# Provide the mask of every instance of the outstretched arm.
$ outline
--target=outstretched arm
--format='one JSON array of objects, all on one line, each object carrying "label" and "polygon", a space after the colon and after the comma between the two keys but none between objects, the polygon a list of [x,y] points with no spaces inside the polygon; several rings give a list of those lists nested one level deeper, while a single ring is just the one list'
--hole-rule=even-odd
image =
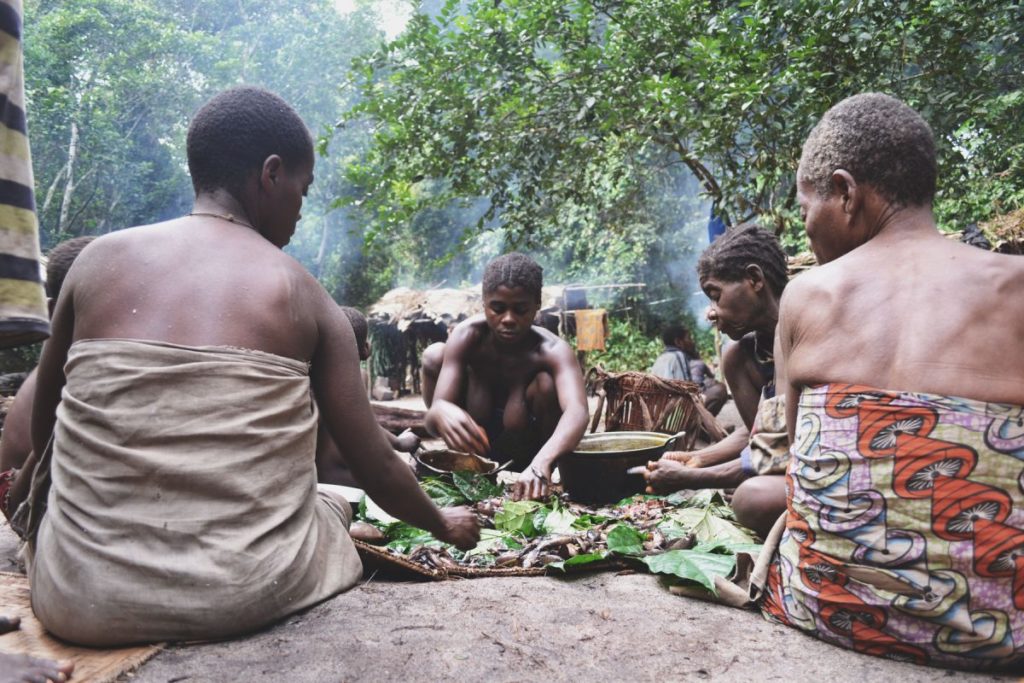
[{"label": "outstretched arm", "polygon": [[485,430],[476,423],[464,408],[459,405],[461,391],[464,384],[469,353],[475,341],[475,333],[470,325],[457,327],[445,345],[443,360],[433,397],[433,401],[425,417],[425,426],[430,433],[443,439],[448,447],[457,451],[486,455],[490,449]]},{"label": "outstretched arm", "polygon": [[582,373],[571,347],[564,343],[559,343],[553,348],[551,370],[555,385],[555,389],[562,414],[551,436],[538,452],[528,469],[522,473],[514,488],[514,495],[517,499],[526,498],[536,499],[546,496],[554,467],[558,459],[575,448],[584,434],[589,416],[589,412]]},{"label": "outstretched arm", "polygon": [[395,454],[375,419],[360,378],[355,338],[347,318],[325,292],[317,286],[318,328],[318,341],[311,368],[311,379],[323,420],[356,479],[371,498],[390,514],[410,524],[427,530],[441,540],[465,549],[473,547],[479,538],[479,529],[474,514],[465,507],[439,510],[419,486],[409,467]]},{"label": "outstretched arm", "polygon": [[69,271],[51,319],[51,336],[44,344],[36,375],[35,397],[32,405],[31,428],[32,452],[37,455],[43,453],[52,435],[56,420],[56,411],[61,399],[61,393],[66,381],[64,369],[69,349],[73,340],[75,323],[74,304],[76,285],[75,270],[73,266]]}]

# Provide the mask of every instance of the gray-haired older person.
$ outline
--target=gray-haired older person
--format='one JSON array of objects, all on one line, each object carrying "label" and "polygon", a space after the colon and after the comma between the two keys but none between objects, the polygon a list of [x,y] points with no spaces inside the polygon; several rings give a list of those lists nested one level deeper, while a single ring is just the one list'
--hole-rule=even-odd
[{"label": "gray-haired older person", "polygon": [[1024,259],[987,252],[949,240],[938,232],[932,208],[936,185],[936,153],[930,126],[906,104],[884,94],[862,94],[842,101],[827,112],[806,140],[798,172],[798,198],[812,248],[821,266],[791,281],[782,300],[775,356],[779,391],[786,394],[787,424],[793,446],[786,480],[788,509],[783,536],[768,577],[762,608],[767,615],[828,641],[869,654],[964,669],[1019,667],[1024,660],[1024,293]]}]

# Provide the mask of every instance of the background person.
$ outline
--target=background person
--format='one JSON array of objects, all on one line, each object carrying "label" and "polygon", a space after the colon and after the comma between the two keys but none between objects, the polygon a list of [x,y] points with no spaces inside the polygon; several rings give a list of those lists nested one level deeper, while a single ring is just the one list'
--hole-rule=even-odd
[{"label": "background person", "polygon": [[728,398],[728,392],[724,384],[715,380],[713,371],[700,356],[689,329],[681,324],[673,324],[666,327],[661,334],[665,347],[651,368],[650,374],[666,379],[691,381],[700,386],[705,407],[714,415],[718,415]]}]

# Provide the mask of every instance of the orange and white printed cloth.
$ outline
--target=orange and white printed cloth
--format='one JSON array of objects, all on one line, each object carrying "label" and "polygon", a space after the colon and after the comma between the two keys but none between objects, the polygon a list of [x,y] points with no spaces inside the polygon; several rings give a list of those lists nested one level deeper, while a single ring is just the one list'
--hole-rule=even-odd
[{"label": "orange and white printed cloth", "polygon": [[827,641],[869,654],[927,664],[977,670],[1021,666],[1024,654],[1024,407],[933,395],[885,391],[862,386],[831,384],[804,389],[800,399],[796,437],[787,473],[788,517],[762,605],[764,614]]}]

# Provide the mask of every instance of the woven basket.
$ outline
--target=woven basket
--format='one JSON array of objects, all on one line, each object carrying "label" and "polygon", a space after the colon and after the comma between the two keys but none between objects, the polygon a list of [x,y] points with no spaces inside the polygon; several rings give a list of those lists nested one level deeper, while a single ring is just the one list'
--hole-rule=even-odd
[{"label": "woven basket", "polygon": [[[541,576],[549,573],[545,567],[485,567],[455,566],[432,569],[403,557],[389,553],[386,549],[353,539],[354,544],[364,565],[364,577],[379,576],[386,578],[402,580],[433,580],[437,581],[458,578],[469,579],[473,578]],[[628,564],[617,558],[610,558],[588,564],[566,567],[565,571],[551,570],[550,575],[572,574],[603,571],[615,571],[627,568]]]},{"label": "woven basket", "polygon": [[698,384],[688,381],[663,379],[647,373],[631,371],[620,373],[609,373],[599,366],[595,366],[587,373],[587,381],[595,390],[600,399],[589,431],[595,432],[604,406],[605,431],[643,431],[670,434],[686,432],[678,446],[679,450],[691,450],[702,431],[710,441],[718,441],[726,435],[715,419],[703,406]]}]

